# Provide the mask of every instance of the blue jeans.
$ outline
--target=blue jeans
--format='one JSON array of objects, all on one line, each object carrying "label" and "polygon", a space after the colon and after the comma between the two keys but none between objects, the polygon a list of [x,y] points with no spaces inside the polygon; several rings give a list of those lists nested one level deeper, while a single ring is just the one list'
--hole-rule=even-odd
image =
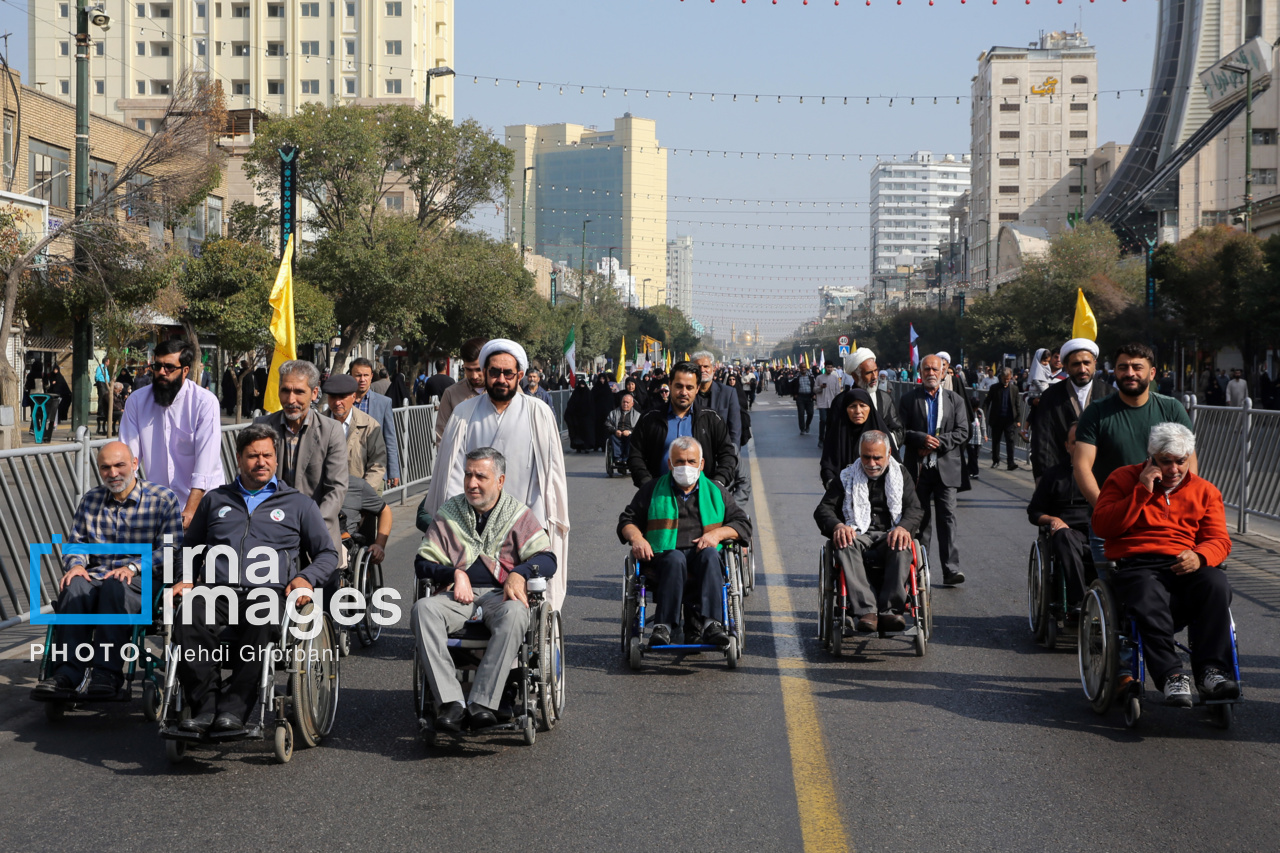
[{"label": "blue jeans", "polygon": [[611,448],[614,455],[614,459],[625,464],[629,456],[630,440],[630,436],[620,437],[615,435],[610,437]]}]

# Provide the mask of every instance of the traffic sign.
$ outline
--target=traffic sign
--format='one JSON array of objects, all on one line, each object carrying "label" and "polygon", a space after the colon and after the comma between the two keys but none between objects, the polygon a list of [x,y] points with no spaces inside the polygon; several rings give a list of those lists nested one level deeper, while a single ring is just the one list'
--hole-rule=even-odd
[{"label": "traffic sign", "polygon": [[850,356],[850,347],[846,344],[842,344],[839,348],[839,356],[842,358]]},{"label": "traffic sign", "polygon": [[850,342],[850,338],[846,335],[841,335],[838,339],[838,343],[840,347],[845,348],[849,346]]}]

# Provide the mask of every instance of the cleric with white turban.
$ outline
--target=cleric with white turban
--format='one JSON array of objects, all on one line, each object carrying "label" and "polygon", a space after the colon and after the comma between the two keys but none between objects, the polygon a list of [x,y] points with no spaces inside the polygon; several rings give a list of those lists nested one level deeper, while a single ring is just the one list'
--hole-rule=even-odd
[{"label": "cleric with white turban", "polygon": [[1096,372],[1099,349],[1095,342],[1086,338],[1078,337],[1067,341],[1059,350],[1067,379],[1048,386],[1040,396],[1035,415],[1035,425],[1031,435],[1030,459],[1034,476],[1038,478],[1056,466],[1070,463],[1070,457],[1065,448],[1066,437],[1069,430],[1079,419],[1081,413],[1093,403],[1110,395],[1114,390],[1108,382]]},{"label": "cleric with white turban", "polygon": [[1060,351],[1060,356],[1063,363],[1065,365],[1071,353],[1082,350],[1086,350],[1092,354],[1096,360],[1099,355],[1099,349],[1096,343],[1088,338],[1078,337],[1067,341],[1062,347]]},{"label": "cleric with white turban", "polygon": [[528,360],[525,349],[517,343],[508,339],[492,339],[483,346],[480,353],[479,360],[482,367],[487,367],[489,357],[494,354],[503,353],[510,355],[516,360],[520,373],[528,370]]}]

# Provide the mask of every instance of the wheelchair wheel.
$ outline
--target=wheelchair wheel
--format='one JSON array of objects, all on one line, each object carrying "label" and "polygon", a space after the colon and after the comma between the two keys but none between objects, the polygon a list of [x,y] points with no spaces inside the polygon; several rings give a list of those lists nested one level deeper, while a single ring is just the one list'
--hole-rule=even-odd
[{"label": "wheelchair wheel", "polygon": [[49,722],[54,723],[61,721],[72,703],[63,701],[47,701],[43,703],[46,718]]},{"label": "wheelchair wheel", "polygon": [[[340,682],[340,669],[333,626],[321,613],[317,617],[325,620],[315,637],[303,640],[290,647],[291,669],[289,676],[289,689],[292,699],[290,717],[300,743],[306,747],[316,746],[331,729],[335,718]],[[312,606],[307,613],[315,612]]]},{"label": "wheelchair wheel", "polygon": [[1054,649],[1057,647],[1060,632],[1056,616],[1051,613],[1046,612],[1044,624],[1045,628],[1043,644],[1046,649]]},{"label": "wheelchair wheel", "polygon": [[154,681],[148,680],[143,683],[142,694],[142,700],[144,715],[149,722],[159,722],[161,707],[161,698],[159,689]]},{"label": "wheelchair wheel", "polygon": [[623,584],[623,596],[621,612],[621,627],[620,632],[621,654],[625,657],[629,655],[630,642],[636,635],[639,612],[638,592],[632,560],[628,559],[624,573]]},{"label": "wheelchair wheel", "polygon": [[726,660],[727,668],[732,670],[737,668],[740,656],[740,652],[737,639],[736,637],[731,637],[729,644],[726,650]]},{"label": "wheelchair wheel", "polygon": [[1100,580],[1090,585],[1082,604],[1079,626],[1078,655],[1080,677],[1085,694],[1095,712],[1099,714],[1105,713],[1112,704],[1118,678],[1119,662],[1119,644],[1117,632],[1117,612],[1109,586]]},{"label": "wheelchair wheel", "polygon": [[525,716],[525,721],[523,731],[523,737],[526,745],[531,746],[536,742],[537,732],[537,725],[535,719],[535,714],[528,712]]},{"label": "wheelchair wheel", "polygon": [[828,646],[829,641],[832,600],[832,592],[829,577],[830,572],[829,567],[830,557],[828,545],[824,544],[820,553],[819,568],[818,637],[820,643],[824,648]]},{"label": "wheelchair wheel", "polygon": [[1138,696],[1133,695],[1128,697],[1125,702],[1124,717],[1126,727],[1132,729],[1138,727],[1141,717],[1141,701]]},{"label": "wheelchair wheel", "polygon": [[1211,717],[1215,725],[1224,730],[1228,730],[1232,727],[1234,719],[1234,713],[1232,704],[1211,705]]},{"label": "wheelchair wheel", "polygon": [[288,721],[284,720],[279,722],[275,727],[273,745],[275,760],[282,765],[289,762],[293,754],[294,744],[292,729]]},{"label": "wheelchair wheel", "polygon": [[1028,622],[1033,639],[1037,642],[1043,642],[1045,635],[1048,592],[1046,587],[1045,568],[1039,540],[1032,542],[1028,560],[1027,580],[1028,586]]},{"label": "wheelchair wheel", "polygon": [[743,587],[744,597],[749,597],[754,591],[756,585],[755,568],[755,549],[748,540],[742,547],[743,558],[742,565]]},{"label": "wheelchair wheel", "polygon": [[732,635],[737,641],[737,651],[739,656],[745,654],[745,624],[743,610],[743,563],[740,549],[729,549],[725,556],[726,565],[730,587],[728,599],[728,617]]},{"label": "wheelchair wheel", "polygon": [[538,665],[540,676],[537,691],[538,708],[542,731],[549,731],[555,727],[563,707],[563,643],[561,618],[559,612],[552,612],[549,604],[542,606],[538,636]]},{"label": "wheelchair wheel", "polygon": [[366,548],[363,553],[359,576],[359,588],[363,595],[366,606],[363,618],[355,627],[358,639],[363,647],[372,646],[380,638],[382,627],[374,618],[374,610],[370,605],[374,595],[383,585],[382,565],[372,562],[370,554]]},{"label": "wheelchair wheel", "polygon": [[[171,764],[176,765],[181,763],[185,760],[187,751],[187,742],[180,740],[171,740],[165,739],[165,752],[167,761]],[[191,711],[184,701],[177,714],[177,718],[174,722],[175,726],[191,717]]]},{"label": "wheelchair wheel", "polygon": [[642,661],[641,638],[632,636],[629,642],[627,659],[628,665],[631,670],[639,670],[642,665]]}]

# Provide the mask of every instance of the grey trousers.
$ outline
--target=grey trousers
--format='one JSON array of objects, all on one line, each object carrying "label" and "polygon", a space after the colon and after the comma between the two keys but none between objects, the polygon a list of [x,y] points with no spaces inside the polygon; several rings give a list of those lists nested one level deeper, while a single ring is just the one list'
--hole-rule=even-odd
[{"label": "grey trousers", "polygon": [[431,596],[417,601],[413,609],[411,624],[420,657],[425,663],[428,681],[438,705],[464,702],[464,695],[447,647],[448,634],[461,630],[474,613],[477,606],[482,608],[484,622],[491,632],[491,638],[477,669],[469,700],[493,711],[498,708],[506,680],[530,621],[530,609],[516,600],[504,601],[502,589],[480,594],[469,604],[456,603],[451,593]]},{"label": "grey trousers", "polygon": [[[906,599],[906,584],[910,574],[911,560],[911,548],[896,551],[888,547],[886,532],[859,534],[852,544],[836,551],[835,557],[844,574],[849,606],[855,615],[860,616],[871,613],[904,612]],[[878,592],[872,588],[867,571],[869,565],[883,566],[884,572]]]}]

